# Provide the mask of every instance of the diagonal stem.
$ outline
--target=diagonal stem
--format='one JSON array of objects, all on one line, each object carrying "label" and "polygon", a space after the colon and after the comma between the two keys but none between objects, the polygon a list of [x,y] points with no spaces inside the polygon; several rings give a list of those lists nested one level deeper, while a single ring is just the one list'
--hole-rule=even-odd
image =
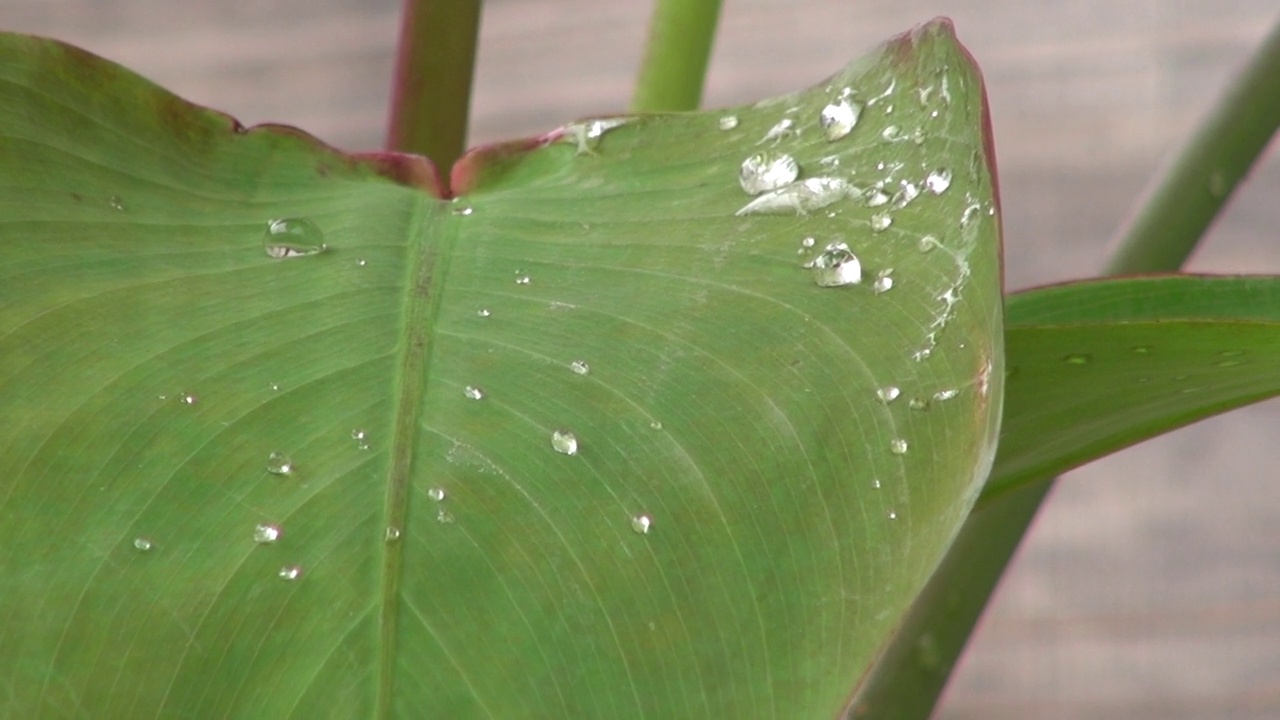
[{"label": "diagonal stem", "polygon": [[657,0],[650,27],[645,57],[640,72],[631,107],[634,112],[681,111],[693,110],[699,106],[721,6],[721,0]]}]

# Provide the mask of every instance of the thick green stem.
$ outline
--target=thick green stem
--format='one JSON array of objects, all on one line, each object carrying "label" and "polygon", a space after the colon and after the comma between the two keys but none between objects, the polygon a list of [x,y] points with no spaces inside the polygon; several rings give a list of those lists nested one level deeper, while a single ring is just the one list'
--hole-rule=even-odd
[{"label": "thick green stem", "polygon": [[480,0],[405,0],[394,79],[387,149],[424,155],[431,159],[444,178],[465,147],[471,90],[480,20]]},{"label": "thick green stem", "polygon": [[641,68],[631,107],[634,112],[684,111],[699,107],[721,5],[720,0],[657,0],[651,23],[646,52]]},{"label": "thick green stem", "polygon": [[1232,192],[1260,155],[1280,124],[1280,24],[1276,25],[1246,68],[1158,181],[1152,184],[1129,223],[1118,236],[1117,247],[1105,269],[1107,275],[1177,270],[1191,253]]}]

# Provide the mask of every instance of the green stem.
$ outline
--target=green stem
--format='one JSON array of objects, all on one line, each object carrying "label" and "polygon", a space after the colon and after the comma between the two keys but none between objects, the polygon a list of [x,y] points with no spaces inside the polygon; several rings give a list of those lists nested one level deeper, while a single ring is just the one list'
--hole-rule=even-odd
[{"label": "green stem", "polygon": [[647,45],[631,107],[636,112],[687,111],[699,107],[721,5],[720,0],[657,0],[651,22]]},{"label": "green stem", "polygon": [[448,171],[465,148],[470,98],[480,20],[480,0],[405,0],[395,71],[387,149],[424,155],[432,160],[442,177],[447,179]]},{"label": "green stem", "polygon": [[1150,186],[1128,226],[1118,236],[1120,240],[1104,272],[1108,275],[1177,270],[1190,255],[1237,185],[1260,155],[1280,124],[1280,24],[1276,25],[1245,69],[1159,180]]}]

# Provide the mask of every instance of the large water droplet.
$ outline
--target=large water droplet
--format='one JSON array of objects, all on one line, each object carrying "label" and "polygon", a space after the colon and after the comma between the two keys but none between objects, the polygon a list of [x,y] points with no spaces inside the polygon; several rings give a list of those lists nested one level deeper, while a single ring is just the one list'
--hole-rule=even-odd
[{"label": "large water droplet", "polygon": [[276,542],[280,538],[282,531],[278,525],[266,524],[259,524],[254,527],[253,538],[254,542],[260,544],[268,544]]},{"label": "large water droplet", "polygon": [[761,152],[747,157],[740,166],[739,175],[740,185],[745,192],[751,195],[756,195],[782,187],[796,180],[799,174],[799,166],[793,157],[785,153]]},{"label": "large water droplet", "polygon": [[813,270],[813,279],[816,284],[823,287],[835,287],[859,283],[862,275],[860,261],[844,242],[834,242],[827,245],[824,251],[804,266]]},{"label": "large water droplet", "polygon": [[726,115],[720,117],[718,120],[718,126],[720,130],[731,130],[737,127],[739,122],[737,116],[733,115]]},{"label": "large water droplet", "polygon": [[328,246],[324,243],[322,231],[312,222],[304,218],[282,218],[269,221],[263,240],[266,253],[273,258],[291,258],[315,255],[326,250]]},{"label": "large water droplet", "polygon": [[846,98],[842,98],[825,106],[821,111],[819,117],[819,124],[827,140],[834,141],[845,137],[856,127],[862,108],[861,104],[851,101]]},{"label": "large water droplet", "polygon": [[634,531],[640,534],[648,534],[652,526],[652,519],[650,515],[646,514],[641,514],[634,516],[631,520],[631,526]]},{"label": "large water droplet", "polygon": [[484,398],[485,394],[483,390],[477,386],[467,385],[464,389],[464,396],[469,399],[474,400],[480,400]]},{"label": "large water droplet", "polygon": [[891,216],[886,212],[881,212],[872,215],[869,222],[871,228],[873,232],[881,232],[890,227],[893,221]]},{"label": "large water droplet", "polygon": [[588,375],[590,372],[590,366],[586,361],[580,360],[574,360],[569,364],[569,368],[576,374],[581,375]]},{"label": "large water droplet", "polygon": [[876,391],[877,397],[883,402],[887,404],[892,402],[900,396],[901,392],[897,386],[886,386]]},{"label": "large water droplet", "polygon": [[303,572],[302,568],[296,565],[282,567],[278,573],[278,577],[287,581],[292,581],[301,577]]},{"label": "large water droplet", "polygon": [[136,537],[132,542],[133,547],[138,550],[143,552],[147,552],[153,549],[153,544],[150,539],[143,537]]},{"label": "large water droplet", "polygon": [[936,195],[940,195],[948,189],[951,183],[952,177],[951,171],[946,169],[938,169],[933,171],[926,177],[925,184],[926,188],[932,193]]},{"label": "large water droplet", "polygon": [[572,432],[565,430],[555,430],[552,434],[551,441],[552,446],[555,451],[567,455],[576,455],[578,451],[578,440]]},{"label": "large water droplet", "polygon": [[908,443],[905,439],[899,438],[894,438],[890,444],[890,451],[896,455],[904,455],[908,450]]},{"label": "large water droplet", "polygon": [[428,489],[427,493],[429,498],[434,501],[439,502],[443,501],[446,496],[446,491],[440,487],[433,487]]},{"label": "large water droplet", "polygon": [[735,215],[766,214],[791,214],[804,215],[813,210],[817,210],[832,204],[848,195],[850,189],[847,181],[837,177],[813,177],[787,185],[759,196],[737,211]]},{"label": "large water droplet", "polygon": [[290,458],[281,452],[273,452],[269,454],[266,464],[266,468],[269,473],[279,475],[286,475],[292,472],[294,467]]}]

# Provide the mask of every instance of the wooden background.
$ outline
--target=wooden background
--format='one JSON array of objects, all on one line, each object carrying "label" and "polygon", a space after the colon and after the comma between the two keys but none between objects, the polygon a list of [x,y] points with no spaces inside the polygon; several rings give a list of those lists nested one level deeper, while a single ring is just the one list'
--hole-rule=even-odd
[{"label": "wooden background", "polygon": [[[1206,422],[1079,470],[1062,482],[1004,583],[951,686],[938,717],[956,720],[1020,718],[1278,718],[1280,702],[1280,404],[1271,402]],[[812,84],[890,35],[938,14],[949,15],[986,72],[992,104],[1005,211],[1007,283],[1012,290],[1096,273],[1109,237],[1165,154],[1178,145],[1279,14],[1274,0],[1083,0],[1055,3],[1008,0],[897,0],[891,3],[844,0],[729,0],[707,91],[709,106],[749,101]],[[59,37],[127,65],[193,101],[230,112],[247,124],[268,120],[294,124],[346,149],[372,149],[381,144],[399,7],[389,0],[0,0],[0,28]],[[649,4],[638,0],[490,0],[485,9],[475,102],[474,142],[539,133],[577,116],[624,110],[643,39]],[[1273,154],[1256,171],[1191,266],[1196,270],[1280,273],[1280,166]]]}]

